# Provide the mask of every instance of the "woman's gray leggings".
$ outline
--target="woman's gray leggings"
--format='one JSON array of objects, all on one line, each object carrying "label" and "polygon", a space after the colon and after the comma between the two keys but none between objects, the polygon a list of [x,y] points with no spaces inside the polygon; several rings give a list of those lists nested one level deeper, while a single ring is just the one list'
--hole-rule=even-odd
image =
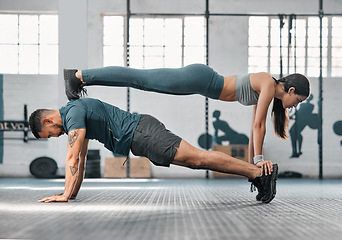
[{"label": "woman's gray leggings", "polygon": [[147,91],[177,95],[182,95],[199,94],[214,99],[219,99],[219,97],[223,88],[224,78],[211,68],[203,64],[194,64],[180,68],[143,69],[137,69],[122,67],[108,67],[86,70],[82,70],[82,77],[87,86],[96,85],[126,87],[131,87]]}]

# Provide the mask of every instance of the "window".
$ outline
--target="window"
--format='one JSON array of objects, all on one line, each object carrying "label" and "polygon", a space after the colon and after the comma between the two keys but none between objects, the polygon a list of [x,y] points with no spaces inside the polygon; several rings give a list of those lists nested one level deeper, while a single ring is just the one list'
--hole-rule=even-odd
[{"label": "window", "polygon": [[269,61],[269,32],[268,28],[269,24],[269,19],[266,17],[251,17],[249,20],[249,34],[248,39],[249,45],[248,54],[249,72],[255,72],[268,71]]},{"label": "window", "polygon": [[[134,68],[181,67],[193,63],[205,63],[205,35],[205,21],[203,17],[180,17],[164,18],[166,17],[152,18],[148,17],[144,18],[134,18],[130,18],[130,45],[129,54],[130,66]],[[124,29],[124,18],[117,16],[104,16],[104,45],[103,50],[104,62],[104,66],[113,65],[123,66],[125,57]]]},{"label": "window", "polygon": [[332,20],[332,38],[331,45],[332,43],[331,58],[331,76],[333,77],[342,76],[342,17],[333,17]]},{"label": "window", "polygon": [[0,73],[17,74],[58,74],[58,19],[57,15],[44,15],[22,14],[0,14],[0,33],[7,33],[0,35]]},{"label": "window", "polygon": [[124,17],[120,16],[105,16],[103,19],[103,65],[106,66],[112,65],[115,66],[124,66]]},{"label": "window", "polygon": [[[307,39],[308,45],[307,43],[308,48],[307,53],[307,76],[313,76],[318,77],[320,73],[320,23],[318,17],[309,17],[308,20],[308,30],[307,28],[308,34]],[[327,18],[323,18],[322,46],[323,77],[327,77],[327,54],[328,50],[327,46],[328,34],[328,24]]]},{"label": "window", "polygon": [[[318,17],[297,18],[292,20],[290,24],[289,18],[284,18],[282,30],[280,31],[280,19],[271,17],[250,17],[249,22],[249,54],[248,58],[249,64],[249,72],[256,72],[265,71],[274,74],[280,74],[280,67],[281,63],[280,59],[282,59],[283,73],[285,75],[296,72],[304,74],[311,77],[318,77],[320,73],[320,25]],[[328,18],[323,18],[322,45],[322,59],[323,71],[322,73],[324,77],[328,76],[329,68],[336,72],[336,67],[338,60],[337,55],[332,62],[336,62],[335,66],[328,66]],[[280,35],[281,33],[281,49],[280,46]],[[339,55],[341,58],[341,51]]]}]

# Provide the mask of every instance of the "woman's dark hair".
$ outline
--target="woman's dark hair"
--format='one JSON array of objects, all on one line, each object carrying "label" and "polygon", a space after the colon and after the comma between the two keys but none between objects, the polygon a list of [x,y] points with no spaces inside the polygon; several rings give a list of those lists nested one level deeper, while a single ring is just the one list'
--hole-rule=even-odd
[{"label": "woman's dark hair", "polygon": [[42,127],[41,125],[42,113],[43,113],[50,110],[46,109],[38,109],[32,113],[29,118],[29,125],[32,132],[34,136],[38,139],[40,138],[39,134],[37,133],[41,132]]},{"label": "woman's dark hair", "polygon": [[[276,84],[283,83],[284,91],[287,92],[292,87],[296,88],[295,89],[294,93],[298,95],[308,97],[310,93],[310,83],[308,79],[303,75],[295,73],[297,74],[292,74],[282,78],[278,79],[272,78],[275,80]],[[288,137],[286,131],[288,125],[289,119],[288,115],[287,110],[283,108],[282,102],[279,98],[274,98],[272,113],[273,117],[274,125],[275,132],[278,137],[285,139]]]}]

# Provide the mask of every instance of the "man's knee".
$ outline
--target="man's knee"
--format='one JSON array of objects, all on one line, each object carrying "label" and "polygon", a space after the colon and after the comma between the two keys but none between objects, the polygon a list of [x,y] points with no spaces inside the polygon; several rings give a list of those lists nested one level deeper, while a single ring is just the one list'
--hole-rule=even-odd
[{"label": "man's knee", "polygon": [[194,169],[200,169],[206,166],[207,165],[205,159],[205,151],[196,148],[187,142],[183,140],[182,141],[178,149],[174,160],[180,165],[181,165]]},{"label": "man's knee", "polygon": [[203,161],[199,158],[195,158],[197,159],[186,159],[184,162],[186,166],[192,169],[202,169],[206,167],[205,161]]},{"label": "man's knee", "polygon": [[208,162],[207,158],[206,151],[201,150],[199,149],[195,149],[195,151],[186,158],[185,157],[184,161],[188,166],[189,167],[193,169],[203,169],[207,167],[208,166]]}]

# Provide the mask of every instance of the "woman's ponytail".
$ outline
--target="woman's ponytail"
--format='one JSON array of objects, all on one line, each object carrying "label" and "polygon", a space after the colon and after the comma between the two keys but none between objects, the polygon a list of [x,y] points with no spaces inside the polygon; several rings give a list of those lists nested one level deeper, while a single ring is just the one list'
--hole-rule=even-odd
[{"label": "woman's ponytail", "polygon": [[285,139],[288,137],[287,132],[287,128],[289,120],[288,114],[286,109],[283,108],[282,102],[280,99],[276,98],[274,98],[272,113],[274,125],[274,129],[277,136],[283,139]]}]

